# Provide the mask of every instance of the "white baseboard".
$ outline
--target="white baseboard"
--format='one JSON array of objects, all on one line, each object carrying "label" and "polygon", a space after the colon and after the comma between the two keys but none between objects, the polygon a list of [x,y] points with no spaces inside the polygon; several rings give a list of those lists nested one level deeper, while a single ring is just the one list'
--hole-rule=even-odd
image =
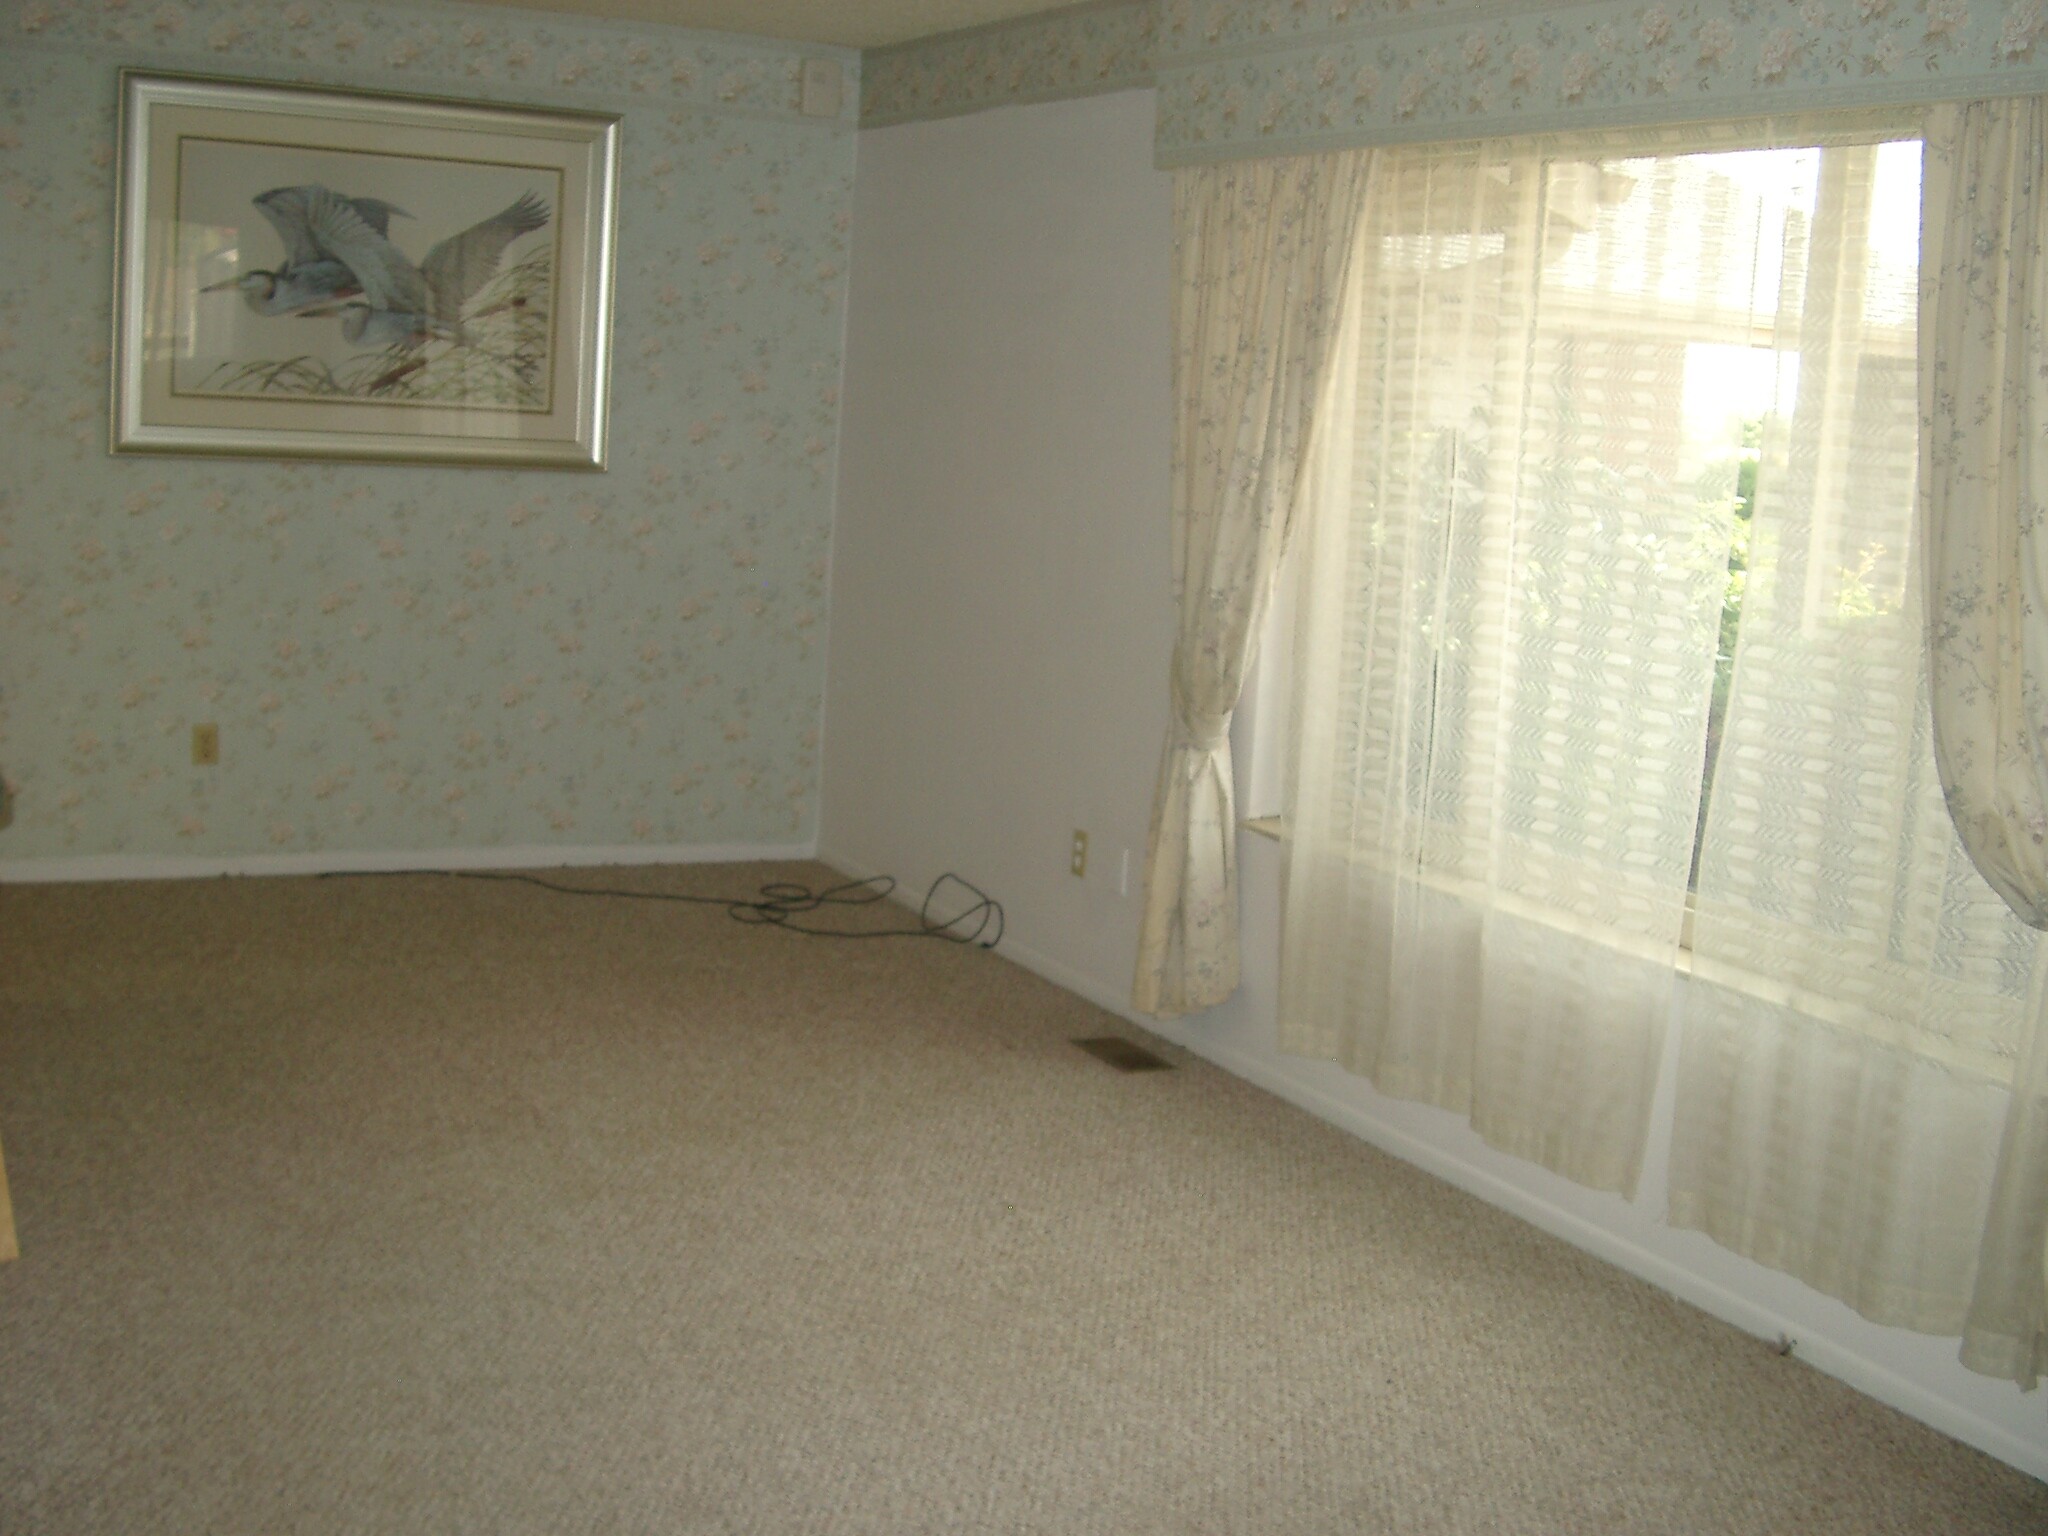
[{"label": "white baseboard", "polygon": [[671,864],[809,861],[817,855],[815,841],[798,844],[545,845],[397,850],[336,851],[228,856],[118,854],[0,860],[0,884],[196,879],[226,876],[278,876],[442,870],[524,869]]},{"label": "white baseboard", "polygon": [[1799,1358],[1861,1392],[2037,1478],[2048,1481],[2048,1450],[1887,1368],[1855,1349],[1700,1275],[1615,1230],[1590,1221],[1437,1146],[1378,1120],[1367,1112],[1296,1078],[1282,1064],[1203,1040],[1198,1023],[1159,1020],[1136,1013],[1127,997],[1023,945],[1005,943],[998,951],[1038,975],[1385,1151],[1758,1338],[1797,1337]]},{"label": "white baseboard", "polygon": [[1147,1027],[1200,1056],[1391,1154],[1760,1339],[1798,1338],[1798,1358],[1875,1399],[2044,1481],[2048,1481],[2048,1450],[1877,1363],[1859,1351],[1710,1280],[1623,1235],[1551,1203],[1534,1192],[1496,1176],[1293,1078],[1286,1070],[1247,1054],[1205,1044],[1194,1031],[1152,1021]]},{"label": "white baseboard", "polygon": [[1096,981],[1025,946],[1006,942],[997,951],[1023,967],[1115,1015],[1148,1031],[1165,1036],[1161,1021],[1138,1013],[1133,1009],[1128,992],[1116,994]]}]

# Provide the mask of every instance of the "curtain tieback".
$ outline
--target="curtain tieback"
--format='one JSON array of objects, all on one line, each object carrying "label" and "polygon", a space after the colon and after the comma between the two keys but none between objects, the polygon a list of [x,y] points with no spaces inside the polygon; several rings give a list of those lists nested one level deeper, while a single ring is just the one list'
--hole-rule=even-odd
[{"label": "curtain tieback", "polygon": [[1183,706],[1175,709],[1175,724],[1176,732],[1185,745],[1203,753],[1215,753],[1225,748],[1228,743],[1232,712],[1217,714],[1189,709]]}]

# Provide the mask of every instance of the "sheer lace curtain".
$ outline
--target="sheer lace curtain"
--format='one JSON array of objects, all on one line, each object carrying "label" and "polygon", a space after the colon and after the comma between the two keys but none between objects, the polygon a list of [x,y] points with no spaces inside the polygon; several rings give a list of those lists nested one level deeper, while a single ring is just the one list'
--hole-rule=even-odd
[{"label": "sheer lace curtain", "polygon": [[1328,436],[1303,576],[1279,1026],[1282,1050],[1337,1059],[1390,1093],[1466,1112],[1489,1142],[1595,1187],[1634,1190],[1685,918],[1742,442],[1741,421],[1690,411],[1688,389],[1754,340],[1756,249],[1775,234],[1768,209],[1736,179],[1695,163],[1507,142],[1385,152],[1353,296],[1360,317],[1349,441]]},{"label": "sheer lace curtain", "polygon": [[1974,869],[1953,830],[1934,761],[1915,499],[1920,145],[1840,146],[1819,157],[1809,230],[1786,264],[1795,304],[1781,305],[1772,347],[1797,366],[1766,422],[1732,695],[1705,829],[1671,1168],[1671,1219],[1847,1301],[1873,1320],[1935,1334],[1961,1335],[1974,1291],[2037,945]]},{"label": "sheer lace curtain", "polygon": [[[2029,472],[2040,395],[2039,122],[2012,138],[2022,108],[1985,114],[1942,108],[1929,117],[1915,366],[1902,355],[1915,296],[1901,256],[1896,162],[1916,146],[1840,151],[1822,162],[1801,326],[1781,331],[1780,351],[1799,355],[1799,386],[1760,471],[1751,582],[1699,884],[1695,979],[1681,1060],[1672,1169],[1672,1218],[1845,1300],[1878,1321],[1962,1339],[1966,1365],[2031,1386],[2047,1360],[2042,1273],[2048,1162],[2038,940],[1978,872],[1981,864],[2033,915],[2042,900],[2038,766],[2026,761],[2040,702],[2022,699],[2023,652],[2043,642],[2026,537],[2040,493]],[[1928,462],[1884,467],[1916,416]],[[1893,488],[1916,478],[1922,512]],[[1945,725],[1939,773],[1933,722]]]},{"label": "sheer lace curtain", "polygon": [[[1670,1175],[1670,1219],[1846,1300],[1876,1321],[1961,1338],[1971,1367],[2029,1384],[2048,1361],[2048,1056],[2041,943],[1978,871],[1980,861],[2031,916],[2048,910],[2048,775],[2042,765],[2048,545],[2036,543],[2048,465],[2037,461],[2048,309],[2041,121],[2034,105],[1932,116],[1923,264],[1920,117],[1784,121],[1597,141],[1438,146],[1383,152],[1354,282],[1342,396],[1352,430],[1323,438],[1303,577],[1280,1012],[1282,1048],[1339,1060],[1391,1093],[1464,1111],[1489,1142],[1592,1186],[1633,1190],[1665,1027],[1686,982]],[[1932,442],[1924,523],[1916,504],[1921,440]]]}]

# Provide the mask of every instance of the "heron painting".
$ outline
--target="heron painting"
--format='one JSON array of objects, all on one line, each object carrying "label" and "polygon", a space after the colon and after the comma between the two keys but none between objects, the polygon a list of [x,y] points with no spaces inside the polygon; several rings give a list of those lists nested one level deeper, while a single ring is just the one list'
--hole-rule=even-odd
[{"label": "heron painting", "polygon": [[465,460],[599,465],[606,385],[618,120],[604,116],[277,85],[124,74],[121,378],[116,390],[116,447],[144,451],[262,451],[432,458],[449,442]]},{"label": "heron painting", "polygon": [[[553,248],[546,235],[553,218],[550,199],[524,183],[503,205],[434,239],[416,261],[405,248],[424,221],[395,198],[445,214],[487,205],[499,192],[423,186],[421,169],[360,156],[353,166],[330,154],[293,157],[309,169],[353,172],[346,191],[317,181],[266,188],[247,199],[261,224],[237,229],[232,272],[199,286],[198,296],[223,295],[194,316],[195,366],[179,369],[179,386],[189,393],[245,393],[545,409]],[[424,175],[497,188],[519,176],[498,167],[464,167],[465,177],[431,164]],[[235,156],[209,145],[209,160],[268,163],[279,158],[267,148]],[[391,197],[357,191],[373,182]],[[264,228],[276,239],[274,251],[262,245]],[[223,249],[213,261],[225,266],[231,254]],[[227,181],[217,163],[212,185]]]}]

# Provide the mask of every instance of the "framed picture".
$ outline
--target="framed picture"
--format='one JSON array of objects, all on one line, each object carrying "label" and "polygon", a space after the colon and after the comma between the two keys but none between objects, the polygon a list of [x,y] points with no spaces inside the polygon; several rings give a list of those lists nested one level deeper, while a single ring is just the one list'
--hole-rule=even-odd
[{"label": "framed picture", "polygon": [[619,121],[613,116],[126,70],[122,74],[112,433],[114,451],[604,468]]}]

